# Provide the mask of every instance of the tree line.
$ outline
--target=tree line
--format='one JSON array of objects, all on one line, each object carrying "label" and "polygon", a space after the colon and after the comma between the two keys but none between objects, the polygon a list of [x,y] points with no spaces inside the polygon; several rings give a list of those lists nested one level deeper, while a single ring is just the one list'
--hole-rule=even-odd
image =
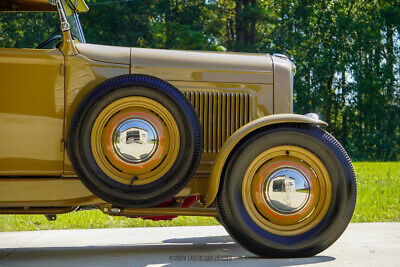
[{"label": "tree line", "polygon": [[[114,45],[173,49],[232,51],[287,54],[297,67],[295,79],[295,113],[317,112],[329,125],[328,130],[341,142],[354,160],[378,160],[391,161],[400,160],[400,66],[399,62],[400,46],[400,0],[313,0],[118,0],[87,0],[91,12],[80,15],[87,41],[94,43]],[[15,20],[16,14],[1,14],[0,19],[0,47],[31,47],[59,31],[57,14],[22,14]]]}]

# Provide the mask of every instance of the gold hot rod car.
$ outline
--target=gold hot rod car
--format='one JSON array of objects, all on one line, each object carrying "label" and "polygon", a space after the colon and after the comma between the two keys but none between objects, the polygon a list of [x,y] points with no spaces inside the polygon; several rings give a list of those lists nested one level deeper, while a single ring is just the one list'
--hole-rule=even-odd
[{"label": "gold hot rod car", "polygon": [[281,55],[166,50],[105,46],[86,43],[77,13],[89,11],[84,0],[5,0],[0,2],[0,12],[22,11],[59,12],[62,36],[51,37],[33,49],[0,48],[0,214],[43,214],[53,218],[57,214],[96,208],[109,215],[135,217],[146,219],[170,219],[178,215],[215,216],[238,243],[255,254],[268,257],[301,257],[315,255],[330,246],[345,230],[354,211],[356,196],[356,181],[351,161],[340,143],[322,128],[326,125],[316,114],[293,115],[293,79],[295,68],[291,61]]}]

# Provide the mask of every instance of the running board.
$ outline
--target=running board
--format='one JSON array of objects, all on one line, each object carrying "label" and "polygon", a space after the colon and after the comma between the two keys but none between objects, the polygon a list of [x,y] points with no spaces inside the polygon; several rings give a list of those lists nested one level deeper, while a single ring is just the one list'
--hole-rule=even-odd
[{"label": "running board", "polygon": [[178,208],[180,207],[174,208],[136,208],[138,209],[130,208],[122,208],[110,207],[109,205],[105,205],[100,207],[101,211],[106,214],[116,216],[125,216],[129,217],[134,216],[149,216],[160,215],[183,216],[198,216],[213,217],[217,217],[219,212],[214,208]]}]

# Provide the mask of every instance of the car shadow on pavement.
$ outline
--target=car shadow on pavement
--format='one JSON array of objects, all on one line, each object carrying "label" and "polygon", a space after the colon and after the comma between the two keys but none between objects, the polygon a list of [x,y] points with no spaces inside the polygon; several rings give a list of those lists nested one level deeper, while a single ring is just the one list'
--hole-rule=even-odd
[{"label": "car shadow on pavement", "polygon": [[213,236],[211,237],[183,238],[167,239],[160,243],[147,243],[132,245],[125,244],[109,246],[110,245],[58,247],[27,247],[0,249],[0,264],[10,265],[47,266],[69,266],[73,265],[98,266],[106,266],[126,264],[130,266],[165,265],[175,266],[192,264],[200,266],[208,266],[216,264],[221,265],[234,265],[259,266],[257,265],[278,266],[305,265],[332,261],[336,258],[327,256],[316,256],[308,258],[286,259],[266,259],[260,258],[248,252],[237,244],[228,236]]}]

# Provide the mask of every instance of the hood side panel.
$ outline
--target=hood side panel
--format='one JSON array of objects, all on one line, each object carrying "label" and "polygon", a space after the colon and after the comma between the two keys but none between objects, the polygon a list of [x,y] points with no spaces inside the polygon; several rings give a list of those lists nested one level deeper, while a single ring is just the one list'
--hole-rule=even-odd
[{"label": "hood side panel", "polygon": [[132,56],[131,60],[132,66],[132,73],[143,73],[171,81],[197,81],[222,82],[264,83],[269,84],[273,84],[273,72],[272,61],[269,55],[259,54],[231,53],[168,50],[136,48],[132,48]]},{"label": "hood side panel", "polygon": [[109,63],[129,65],[130,63],[130,48],[124,47],[109,46],[92,44],[84,43],[76,43],[75,46],[78,52],[84,56],[90,59],[103,62]]}]

